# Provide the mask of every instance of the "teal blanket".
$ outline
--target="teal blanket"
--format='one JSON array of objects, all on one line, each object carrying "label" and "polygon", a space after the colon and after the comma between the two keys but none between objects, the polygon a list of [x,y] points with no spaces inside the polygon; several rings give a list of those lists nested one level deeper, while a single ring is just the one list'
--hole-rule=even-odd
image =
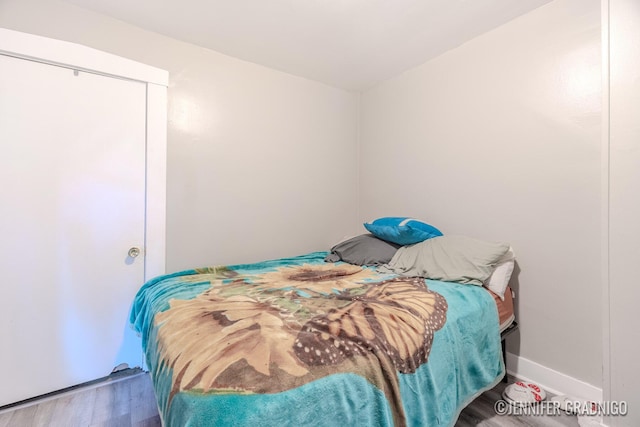
[{"label": "teal blanket", "polygon": [[325,252],[252,264],[195,269],[158,277],[144,284],[135,298],[129,321],[142,336],[143,347],[165,426],[335,426],[352,425],[375,426],[452,426],[463,408],[483,391],[493,387],[504,374],[495,300],[482,287],[391,275],[343,263],[324,263]]}]

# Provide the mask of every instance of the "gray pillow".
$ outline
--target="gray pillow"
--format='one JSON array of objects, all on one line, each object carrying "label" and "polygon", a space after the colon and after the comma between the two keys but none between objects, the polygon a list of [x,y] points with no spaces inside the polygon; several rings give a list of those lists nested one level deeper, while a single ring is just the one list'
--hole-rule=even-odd
[{"label": "gray pillow", "polygon": [[480,285],[492,274],[496,265],[507,252],[511,246],[506,243],[496,243],[483,241],[464,236],[441,236],[399,249],[389,263],[379,269],[384,272],[392,272],[406,276],[418,276],[430,279]]},{"label": "gray pillow", "polygon": [[342,242],[336,245],[331,249],[331,253],[325,258],[325,262],[336,262],[341,260],[348,263],[358,265],[380,265],[388,263],[392,258],[400,246],[377,238],[371,234],[363,234]]}]

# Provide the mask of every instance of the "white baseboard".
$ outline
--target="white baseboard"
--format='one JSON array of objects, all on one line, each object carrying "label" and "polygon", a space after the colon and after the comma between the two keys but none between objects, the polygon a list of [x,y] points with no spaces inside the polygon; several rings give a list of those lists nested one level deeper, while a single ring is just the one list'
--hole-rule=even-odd
[{"label": "white baseboard", "polygon": [[603,393],[602,389],[524,358],[507,352],[507,373],[521,380],[534,382],[550,393],[557,395],[566,395],[580,399],[595,401],[603,401]]}]

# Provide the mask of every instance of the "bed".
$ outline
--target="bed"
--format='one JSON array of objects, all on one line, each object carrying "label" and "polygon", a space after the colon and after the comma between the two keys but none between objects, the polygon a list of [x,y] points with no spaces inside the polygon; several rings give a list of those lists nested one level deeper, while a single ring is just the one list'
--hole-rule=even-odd
[{"label": "bed", "polygon": [[142,286],[135,298],[130,318],[142,341],[162,420],[166,426],[332,426],[345,425],[388,426],[452,426],[465,406],[483,392],[495,386],[505,374],[500,332],[513,325],[512,313],[498,317],[500,299],[481,286],[402,275],[371,266],[359,266],[339,261],[326,263],[327,251],[251,264],[212,267],[179,272],[155,278]]}]

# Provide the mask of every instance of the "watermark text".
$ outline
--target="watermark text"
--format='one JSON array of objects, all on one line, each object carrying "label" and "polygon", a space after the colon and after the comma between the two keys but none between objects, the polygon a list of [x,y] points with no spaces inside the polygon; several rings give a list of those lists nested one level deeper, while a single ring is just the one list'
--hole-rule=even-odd
[{"label": "watermark text", "polygon": [[562,408],[560,402],[556,401],[543,401],[529,405],[512,405],[504,400],[497,400],[494,405],[494,410],[497,415],[532,416],[556,416],[567,413],[576,415],[595,416],[625,416],[628,412],[627,401],[605,401],[601,402],[565,401],[566,409]]}]

